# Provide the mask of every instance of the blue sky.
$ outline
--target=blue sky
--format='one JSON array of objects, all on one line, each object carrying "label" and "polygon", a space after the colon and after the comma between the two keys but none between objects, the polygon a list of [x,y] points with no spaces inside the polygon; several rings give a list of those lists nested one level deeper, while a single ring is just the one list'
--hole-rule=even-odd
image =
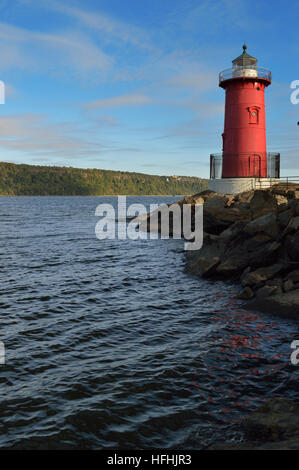
[{"label": "blue sky", "polygon": [[298,62],[299,48],[299,2],[224,0],[207,1],[195,0],[0,0],[0,35],[1,45],[0,78],[6,85],[6,103],[0,106],[0,160],[21,163],[135,171],[156,174],[174,174],[209,177],[209,153],[221,151],[221,135],[223,128],[224,91],[218,87],[218,72],[231,66],[231,61],[242,52],[242,43],[246,41],[249,53],[259,59],[258,65],[271,69],[273,76],[273,83],[266,91],[268,151],[281,151],[282,175],[299,174],[299,129],[296,123],[299,119],[299,106],[290,103],[290,83],[299,78]]}]

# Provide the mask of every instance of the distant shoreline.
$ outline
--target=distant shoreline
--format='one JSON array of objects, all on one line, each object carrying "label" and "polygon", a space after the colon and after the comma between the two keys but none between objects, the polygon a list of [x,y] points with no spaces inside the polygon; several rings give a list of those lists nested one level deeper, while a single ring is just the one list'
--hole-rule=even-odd
[{"label": "distant shoreline", "polygon": [[109,197],[121,195],[136,196],[147,196],[152,195],[165,197],[176,195],[180,196],[195,194],[208,188],[208,183],[206,179],[195,177],[173,175],[169,176],[162,176],[119,171],[94,169],[85,169],[62,167],[52,167],[0,162],[0,195],[5,196],[99,196]]}]

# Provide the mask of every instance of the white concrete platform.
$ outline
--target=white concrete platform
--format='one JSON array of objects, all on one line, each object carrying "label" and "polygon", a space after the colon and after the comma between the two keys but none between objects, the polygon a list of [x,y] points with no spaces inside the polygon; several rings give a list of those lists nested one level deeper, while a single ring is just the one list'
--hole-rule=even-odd
[{"label": "white concrete platform", "polygon": [[216,192],[224,194],[235,194],[256,189],[265,189],[270,187],[280,182],[280,178],[226,178],[222,179],[209,179],[209,189]]}]

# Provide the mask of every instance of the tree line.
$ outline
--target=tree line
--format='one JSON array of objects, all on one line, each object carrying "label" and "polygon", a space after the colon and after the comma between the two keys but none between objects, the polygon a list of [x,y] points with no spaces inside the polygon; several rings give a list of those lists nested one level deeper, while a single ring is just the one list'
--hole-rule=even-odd
[{"label": "tree line", "polygon": [[180,177],[150,175],[139,173],[94,169],[83,169],[68,167],[40,166],[0,162],[0,195],[44,195],[63,195],[67,196],[84,195],[96,196],[99,195],[188,195],[200,192],[208,187],[207,180],[201,178],[180,176]]}]

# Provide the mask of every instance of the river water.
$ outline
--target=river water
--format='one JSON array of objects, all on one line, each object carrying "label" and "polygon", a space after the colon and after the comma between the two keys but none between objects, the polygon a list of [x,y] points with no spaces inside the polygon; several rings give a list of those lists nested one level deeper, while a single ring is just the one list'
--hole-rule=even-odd
[{"label": "river water", "polygon": [[[0,201],[1,281],[0,309],[1,315],[0,341],[5,345],[5,364],[0,365],[0,447],[26,449],[82,449],[205,448],[218,440],[240,439],[238,423],[243,415],[254,409],[268,397],[279,396],[294,398],[297,392],[299,367],[290,364],[291,342],[298,337],[298,322],[243,309],[241,302],[233,299],[239,288],[235,285],[198,279],[184,273],[184,244],[182,240],[98,240],[95,236],[95,208],[101,203],[117,204],[117,197],[1,197]],[[143,204],[171,202],[178,198],[128,197],[128,204],[138,202]]]}]

